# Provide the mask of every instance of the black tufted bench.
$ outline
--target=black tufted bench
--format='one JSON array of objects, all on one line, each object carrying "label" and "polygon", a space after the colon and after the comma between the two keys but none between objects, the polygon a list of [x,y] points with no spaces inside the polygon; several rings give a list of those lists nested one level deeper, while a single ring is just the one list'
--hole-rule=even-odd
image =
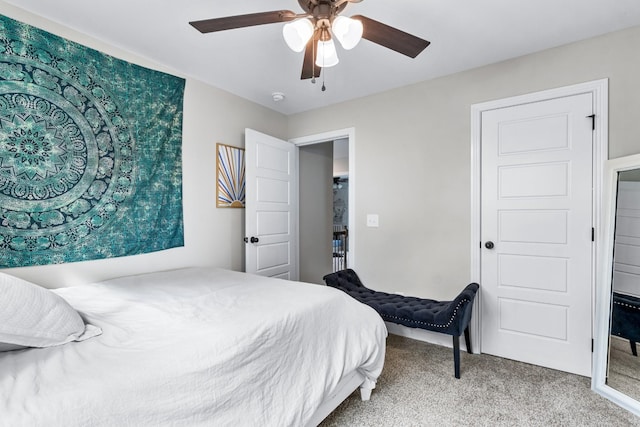
[{"label": "black tufted bench", "polygon": [[467,351],[471,354],[471,346],[468,326],[471,318],[473,301],[480,286],[476,283],[470,283],[453,301],[438,301],[375,291],[365,287],[352,269],[347,269],[326,275],[323,278],[327,285],[340,289],[359,301],[375,309],[381,316],[383,320],[410,327],[423,329],[453,335],[454,369],[455,377],[460,379],[460,359],[459,338],[464,332]]}]

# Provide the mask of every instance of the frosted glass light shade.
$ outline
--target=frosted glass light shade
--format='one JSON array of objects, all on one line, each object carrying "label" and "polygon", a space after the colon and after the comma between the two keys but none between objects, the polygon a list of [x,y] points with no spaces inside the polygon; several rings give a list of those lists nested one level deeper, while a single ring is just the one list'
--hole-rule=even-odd
[{"label": "frosted glass light shade", "polygon": [[363,31],[363,25],[361,21],[342,16],[339,16],[334,19],[332,26],[332,32],[345,50],[349,50],[356,46],[362,37]]},{"label": "frosted glass light shade", "polygon": [[314,30],[313,24],[307,19],[303,18],[288,23],[283,26],[283,36],[288,46],[295,52],[302,52],[302,51],[313,34]]},{"label": "frosted glass light shade", "polygon": [[315,64],[319,67],[331,67],[337,65],[339,61],[334,43],[332,39],[325,41],[318,41],[318,50]]}]

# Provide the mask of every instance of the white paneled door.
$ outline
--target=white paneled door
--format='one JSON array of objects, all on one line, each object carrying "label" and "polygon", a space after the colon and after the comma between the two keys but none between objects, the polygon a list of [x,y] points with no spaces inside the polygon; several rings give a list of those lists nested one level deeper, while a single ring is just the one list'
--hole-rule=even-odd
[{"label": "white paneled door", "polygon": [[245,272],[292,280],[298,280],[297,251],[297,148],[293,144],[250,129],[245,129],[246,168]]},{"label": "white paneled door", "polygon": [[481,214],[482,352],[587,376],[591,376],[592,274],[592,172],[593,145],[592,124],[592,93],[586,93],[482,112],[481,121],[481,149],[482,153]]}]

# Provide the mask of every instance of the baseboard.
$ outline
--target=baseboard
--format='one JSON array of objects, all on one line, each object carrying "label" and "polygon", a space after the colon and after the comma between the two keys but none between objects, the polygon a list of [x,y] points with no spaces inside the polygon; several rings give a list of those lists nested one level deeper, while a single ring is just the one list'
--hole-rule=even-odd
[{"label": "baseboard", "polygon": [[[385,322],[388,332],[392,334],[405,337],[416,340],[451,348],[453,347],[452,336],[417,328],[412,328],[389,322]],[[461,350],[466,351],[466,344],[463,335],[460,340],[460,346]],[[473,347],[473,340],[472,345]]]}]

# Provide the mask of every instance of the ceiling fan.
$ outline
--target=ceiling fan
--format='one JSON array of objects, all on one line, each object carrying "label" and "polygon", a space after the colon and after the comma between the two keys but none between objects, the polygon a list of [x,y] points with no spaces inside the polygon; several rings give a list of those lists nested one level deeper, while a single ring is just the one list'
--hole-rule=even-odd
[{"label": "ceiling fan", "polygon": [[410,57],[414,58],[428,46],[430,42],[375,20],[359,15],[348,18],[339,15],[349,3],[358,3],[363,0],[297,0],[304,12],[300,14],[287,10],[272,11],[203,20],[190,22],[192,26],[202,33],[207,33],[239,28],[282,22],[287,22],[283,28],[283,35],[290,48],[298,53],[305,49],[301,79],[306,79],[319,77],[321,68],[337,65],[338,59],[332,35],[338,39],[344,49],[348,50],[356,46],[361,38],[365,39]]}]

